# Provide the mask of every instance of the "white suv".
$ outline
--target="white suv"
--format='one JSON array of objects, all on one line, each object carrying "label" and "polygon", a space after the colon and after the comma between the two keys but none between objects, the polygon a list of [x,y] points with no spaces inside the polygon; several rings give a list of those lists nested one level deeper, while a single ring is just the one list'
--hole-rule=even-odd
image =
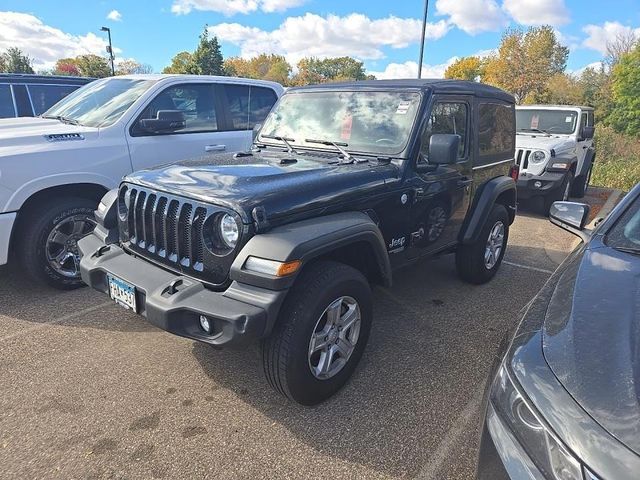
[{"label": "white suv", "polygon": [[93,212],[105,192],[117,186],[124,175],[134,171],[222,151],[235,152],[249,149],[252,143],[252,128],[263,120],[284,90],[278,83],[229,77],[166,75],[130,75],[99,80],[77,90],[39,117],[0,120],[0,265],[17,256],[27,274],[60,288],[72,288],[81,284],[76,241],[94,228]]},{"label": "white suv", "polygon": [[581,106],[529,105],[516,107],[516,162],[521,169],[517,186],[518,199],[527,199],[542,196],[544,213],[548,213],[551,204],[557,200],[567,200],[569,196],[582,198],[588,186],[595,157],[595,150],[593,146],[594,124],[594,108]]}]

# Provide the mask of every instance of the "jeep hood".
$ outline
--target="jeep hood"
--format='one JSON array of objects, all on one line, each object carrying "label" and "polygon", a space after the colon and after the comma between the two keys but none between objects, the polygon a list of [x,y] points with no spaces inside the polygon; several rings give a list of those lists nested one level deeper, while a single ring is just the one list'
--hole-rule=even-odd
[{"label": "jeep hood", "polygon": [[585,250],[572,260],[559,280],[547,309],[543,332],[543,348],[545,359],[556,376],[571,395],[602,427],[640,455],[640,258],[600,245]]},{"label": "jeep hood", "polygon": [[298,219],[330,213],[340,205],[351,201],[355,209],[362,202],[366,194],[385,187],[387,180],[398,177],[398,167],[393,164],[376,165],[367,163],[338,165],[335,156],[317,156],[308,152],[297,155],[280,152],[276,153],[258,153],[251,156],[235,158],[231,153],[135,172],[125,177],[124,181],[185,197],[232,208],[242,215],[246,222],[250,222],[253,208],[263,207],[270,226],[283,223],[292,216]]},{"label": "jeep hood", "polygon": [[[54,119],[46,119],[38,117],[20,117],[22,118],[0,119],[0,151],[9,154],[15,153],[15,147],[35,147],[39,145],[46,145],[51,142],[60,141],[81,141],[91,136],[97,136],[98,132],[97,128],[72,125],[66,124]],[[50,135],[54,137],[47,137]]]},{"label": "jeep hood", "polygon": [[553,148],[558,155],[575,147],[575,141],[572,137],[566,136],[538,134],[532,134],[519,132],[516,136],[516,150],[517,148],[536,150],[536,149],[549,151]]}]

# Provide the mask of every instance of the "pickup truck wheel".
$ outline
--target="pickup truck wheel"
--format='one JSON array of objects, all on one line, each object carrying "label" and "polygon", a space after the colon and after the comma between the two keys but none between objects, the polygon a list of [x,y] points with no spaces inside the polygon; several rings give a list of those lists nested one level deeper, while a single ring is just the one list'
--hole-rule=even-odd
[{"label": "pickup truck wheel", "polygon": [[506,250],[509,231],[509,221],[506,209],[503,205],[495,204],[490,213],[477,240],[471,244],[459,246],[456,252],[456,266],[459,275],[464,281],[475,284],[481,284],[491,280],[499,268]]},{"label": "pickup truck wheel", "polygon": [[21,262],[27,274],[35,280],[43,282],[60,289],[72,289],[83,285],[80,275],[79,266],[79,254],[76,241],[92,231],[96,224],[94,217],[96,202],[81,198],[67,198],[54,200],[39,208],[34,208],[27,212],[22,223],[21,242],[18,248]]},{"label": "pickup truck wheel", "polygon": [[371,326],[372,310],[372,294],[366,278],[357,270],[349,266],[331,261],[320,261],[310,265],[301,273],[286,300],[273,333],[262,342],[262,357],[264,370],[267,380],[274,389],[292,400],[304,405],[313,405],[324,401],[340,389],[352,375],[362,355],[367,342]]}]

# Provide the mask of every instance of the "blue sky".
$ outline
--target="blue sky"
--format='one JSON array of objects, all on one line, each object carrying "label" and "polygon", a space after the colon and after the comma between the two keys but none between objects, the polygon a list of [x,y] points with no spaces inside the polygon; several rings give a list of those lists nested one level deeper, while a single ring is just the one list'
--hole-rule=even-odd
[{"label": "blue sky", "polygon": [[[248,56],[264,51],[283,54],[293,63],[303,56],[330,56],[351,55],[365,62],[367,69],[381,77],[404,77],[413,75],[417,67],[423,0],[398,0],[394,2],[377,0],[144,0],[130,1],[30,0],[0,0],[0,49],[17,45],[34,58],[38,67],[48,68],[56,58],[86,53],[103,53],[105,35],[98,30],[103,25],[111,27],[117,56],[149,64],[157,71],[168,65],[172,56],[182,50],[192,50],[205,23],[219,37],[225,56],[239,55]],[[640,38],[640,0],[437,0],[430,0],[425,61],[426,73],[431,76],[440,76],[447,64],[457,57],[489,52],[498,45],[501,34],[506,27],[551,24],[557,29],[560,39],[570,47],[568,70],[576,71],[601,59],[607,42],[622,33],[635,32]]]}]

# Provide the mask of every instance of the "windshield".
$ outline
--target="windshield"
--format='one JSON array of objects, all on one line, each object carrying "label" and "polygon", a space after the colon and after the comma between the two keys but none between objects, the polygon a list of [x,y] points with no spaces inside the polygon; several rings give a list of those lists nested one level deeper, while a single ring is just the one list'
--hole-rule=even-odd
[{"label": "windshield", "polygon": [[105,127],[115,123],[134,102],[152,85],[157,81],[153,80],[123,79],[109,78],[90,83],[79,89],[56,104],[41,116],[46,117],[59,117],[67,121],[90,127]]},{"label": "windshield", "polygon": [[636,199],[608,233],[606,237],[605,243],[610,246],[615,248],[632,249],[640,249],[640,200]]},{"label": "windshield", "polygon": [[394,155],[403,151],[408,141],[417,113],[421,97],[419,93],[357,91],[359,92],[317,91],[286,94],[268,117],[261,131],[259,141],[273,144],[273,139],[266,138],[277,136],[286,138],[294,148],[304,147],[336,150],[334,143],[349,151],[376,154]]},{"label": "windshield", "polygon": [[522,132],[528,132],[526,131],[536,132],[540,131],[545,133],[566,134],[572,134],[576,129],[578,117],[578,112],[567,110],[550,110],[542,109],[538,110],[530,109],[516,109],[516,123],[517,131]]}]

